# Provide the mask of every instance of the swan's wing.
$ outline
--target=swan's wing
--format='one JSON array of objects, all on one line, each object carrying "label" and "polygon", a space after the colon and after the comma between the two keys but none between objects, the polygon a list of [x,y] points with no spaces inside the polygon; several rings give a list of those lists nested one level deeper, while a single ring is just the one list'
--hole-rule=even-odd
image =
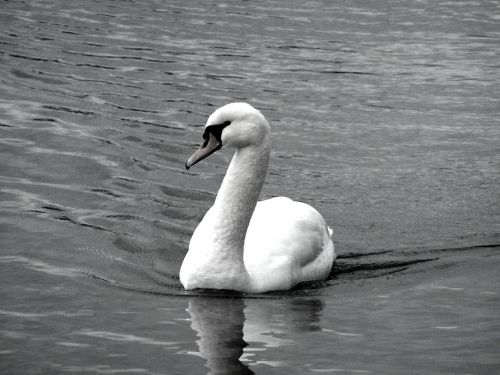
[{"label": "swan's wing", "polygon": [[245,240],[245,250],[244,257],[245,265],[250,273],[259,274],[263,277],[270,273],[288,275],[293,279],[300,281],[326,277],[334,260],[333,245],[324,219],[314,208],[306,204],[282,197],[278,197],[258,202],[250,223]]}]

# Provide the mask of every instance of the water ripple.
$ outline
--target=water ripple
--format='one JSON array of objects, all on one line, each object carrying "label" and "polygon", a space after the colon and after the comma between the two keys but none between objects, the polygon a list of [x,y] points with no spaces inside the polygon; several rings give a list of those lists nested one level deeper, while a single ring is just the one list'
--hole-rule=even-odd
[{"label": "water ripple", "polygon": [[[22,373],[20,362],[31,368],[51,362],[49,371],[161,373],[137,347],[160,348],[169,365],[183,361],[176,356],[195,351],[194,341],[178,351],[178,340],[124,333],[123,324],[145,327],[144,321],[174,321],[179,312],[139,322],[116,318],[112,306],[139,301],[137,306],[180,304],[189,299],[243,298],[263,304],[268,299],[276,314],[302,321],[285,302],[317,297],[326,307],[320,311],[313,309],[315,329],[302,334],[267,332],[265,336],[316,349],[298,354],[286,345],[271,347],[260,345],[247,358],[249,371],[275,365],[296,373],[388,371],[378,359],[392,355],[392,371],[403,373],[414,367],[428,373],[436,370],[414,359],[428,357],[428,363],[441,365],[442,373],[473,370],[491,373],[496,360],[494,326],[499,304],[491,287],[498,261],[498,174],[499,62],[498,1],[400,1],[397,6],[371,2],[361,4],[284,1],[223,3],[139,1],[82,3],[55,1],[3,2],[0,17],[0,230],[2,275],[8,287],[2,295],[4,318],[51,321],[80,309],[42,308],[41,302],[54,306],[91,304],[102,298],[100,318],[71,329],[85,340],[85,355],[73,355],[79,347],[61,327],[29,326],[29,334],[18,327],[2,333],[9,346],[2,353],[0,368]],[[194,228],[212,203],[230,156],[223,150],[187,173],[183,163],[198,145],[206,118],[217,106],[236,100],[249,101],[264,112],[273,129],[273,151],[263,197],[283,195],[314,205],[334,228],[339,259],[329,280],[301,285],[293,291],[258,295],[231,294],[225,291],[182,291],[177,274]],[[94,364],[124,353],[130,365],[123,368]],[[201,363],[185,360],[186,373],[200,373]],[[34,281],[47,289],[39,297],[29,293]],[[353,350],[365,353],[356,367],[350,366]],[[475,353],[475,361],[466,363],[462,352]],[[111,343],[127,343],[119,354]],[[52,283],[64,283],[60,290]]]}]

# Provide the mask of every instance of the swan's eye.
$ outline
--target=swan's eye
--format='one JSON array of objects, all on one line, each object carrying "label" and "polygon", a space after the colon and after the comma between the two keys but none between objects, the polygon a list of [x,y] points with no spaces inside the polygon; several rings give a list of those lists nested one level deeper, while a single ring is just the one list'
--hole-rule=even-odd
[{"label": "swan's eye", "polygon": [[203,139],[205,140],[204,144],[208,143],[209,135],[209,133],[212,133],[219,141],[221,136],[223,129],[231,124],[231,121],[225,121],[224,123],[211,125],[207,126],[203,134]]}]

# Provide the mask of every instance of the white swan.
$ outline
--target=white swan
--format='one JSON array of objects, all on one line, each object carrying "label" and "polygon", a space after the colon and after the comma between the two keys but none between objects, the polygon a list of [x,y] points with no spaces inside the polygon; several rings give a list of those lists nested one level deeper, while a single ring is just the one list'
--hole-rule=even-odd
[{"label": "white swan", "polygon": [[270,152],[270,127],[263,115],[247,103],[231,103],[216,110],[208,119],[203,136],[204,142],[186,163],[186,169],[224,146],[236,149],[214,203],[194,232],[180,270],[180,280],[185,289],[205,288],[224,289],[258,293],[274,290],[289,290],[299,282],[325,279],[329,275],[335,256],[331,229],[327,226],[323,217],[312,206],[283,197],[279,197],[257,202],[266,176]]}]

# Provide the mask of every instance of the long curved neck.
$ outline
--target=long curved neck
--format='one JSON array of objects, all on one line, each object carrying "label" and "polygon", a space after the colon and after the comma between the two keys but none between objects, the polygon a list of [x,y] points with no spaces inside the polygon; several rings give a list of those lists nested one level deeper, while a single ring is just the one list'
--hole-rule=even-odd
[{"label": "long curved neck", "polygon": [[214,233],[221,250],[226,253],[220,255],[243,262],[243,250],[246,233],[266,176],[270,152],[270,140],[267,136],[263,143],[257,146],[249,146],[237,149],[233,157],[217,195],[213,208],[215,217]]}]

